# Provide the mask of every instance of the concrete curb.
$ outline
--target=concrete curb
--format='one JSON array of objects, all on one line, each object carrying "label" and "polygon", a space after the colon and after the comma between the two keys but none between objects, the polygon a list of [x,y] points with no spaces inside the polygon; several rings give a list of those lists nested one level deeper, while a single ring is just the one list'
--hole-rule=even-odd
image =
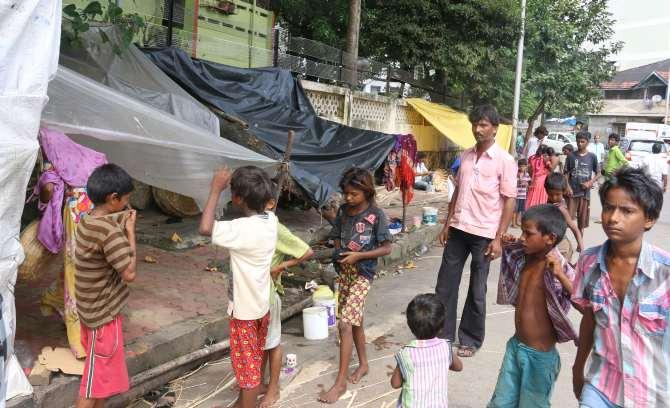
[{"label": "concrete curb", "polygon": [[[204,345],[227,338],[229,329],[224,310],[220,312],[180,322],[126,344],[128,370],[130,376],[134,376],[186,354],[202,348]],[[18,397],[7,401],[7,408],[60,408],[73,406],[79,388],[80,376],[56,376],[49,386],[35,386],[33,395],[28,397]],[[439,224],[434,226],[424,226],[414,231],[400,235],[393,244],[391,254],[379,259],[379,268],[387,268],[415,255],[416,251],[423,245],[429,245],[435,240],[443,225]],[[282,312],[282,321],[301,311],[292,305],[288,305]],[[164,383],[179,376],[179,371],[174,370],[160,377]],[[189,369],[200,363],[196,361],[182,368]],[[124,400],[123,396],[111,402]],[[110,404],[111,408],[117,404]],[[156,386],[161,384],[157,381]],[[295,305],[303,303],[304,300]]]}]

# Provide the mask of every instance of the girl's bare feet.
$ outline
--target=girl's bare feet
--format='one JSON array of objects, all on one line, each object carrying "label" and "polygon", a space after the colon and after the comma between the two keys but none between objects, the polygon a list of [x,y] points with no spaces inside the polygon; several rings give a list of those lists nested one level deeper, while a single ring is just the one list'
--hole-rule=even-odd
[{"label": "girl's bare feet", "polygon": [[332,404],[338,401],[341,396],[345,393],[347,388],[346,384],[341,384],[335,383],[330,390],[321,393],[318,398],[318,401],[325,403]]},{"label": "girl's bare feet", "polygon": [[363,377],[367,375],[369,368],[367,364],[365,365],[361,365],[349,376],[348,381],[353,384],[357,384]]}]

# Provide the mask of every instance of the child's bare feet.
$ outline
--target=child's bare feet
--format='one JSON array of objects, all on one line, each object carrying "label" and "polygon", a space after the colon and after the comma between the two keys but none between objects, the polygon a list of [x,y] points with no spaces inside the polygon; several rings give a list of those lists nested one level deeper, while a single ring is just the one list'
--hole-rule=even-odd
[{"label": "child's bare feet", "polygon": [[318,398],[318,401],[330,404],[337,402],[341,396],[345,393],[347,388],[345,384],[341,384],[335,383],[330,390],[321,393]]},{"label": "child's bare feet", "polygon": [[353,384],[357,384],[363,377],[367,375],[369,368],[367,364],[363,365],[359,365],[359,367],[349,376],[348,381]]},{"label": "child's bare feet", "polygon": [[278,389],[271,389],[266,386],[264,393],[265,394],[260,403],[259,408],[269,408],[273,406],[278,402],[280,397],[280,393]]},{"label": "child's bare feet", "polygon": [[259,390],[259,395],[263,395],[267,393],[269,388],[269,385],[264,383],[261,383]]}]

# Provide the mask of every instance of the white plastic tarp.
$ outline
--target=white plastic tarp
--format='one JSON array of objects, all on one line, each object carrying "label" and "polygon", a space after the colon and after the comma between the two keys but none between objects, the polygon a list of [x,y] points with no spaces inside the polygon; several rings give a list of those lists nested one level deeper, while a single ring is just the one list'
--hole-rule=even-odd
[{"label": "white plastic tarp", "polygon": [[46,102],[47,86],[56,69],[60,40],[61,0],[32,0],[10,1],[0,0],[0,294],[2,298],[0,330],[4,335],[0,339],[8,360],[0,358],[0,374],[2,374],[0,390],[0,408],[4,408],[6,398],[33,393],[32,389],[13,354],[16,315],[13,291],[19,265],[23,262],[24,254],[19,242],[20,220],[24,205],[27,184],[34,165],[38,149],[37,137],[41,110]]},{"label": "white plastic tarp", "polygon": [[275,172],[277,162],[225,139],[215,137],[207,131],[186,122],[79,74],[61,65],[48,90],[49,102],[42,115],[43,125],[66,133],[79,143],[106,154],[109,161],[124,167],[132,177],[145,183],[192,197],[202,207],[207,198],[212,174],[215,168],[224,165],[234,168],[246,165],[254,165]]},{"label": "white plastic tarp", "polygon": [[[189,94],[171,79],[152,62],[133,44],[117,55],[114,51],[113,45],[123,48],[118,30],[112,26],[106,27],[93,27],[87,32],[80,34],[82,46],[72,49],[62,49],[60,56],[60,64],[87,77],[163,111],[170,113],[180,119],[207,130],[216,136],[220,136],[219,121],[216,115]],[[107,37],[107,42],[102,41],[101,31]]]}]

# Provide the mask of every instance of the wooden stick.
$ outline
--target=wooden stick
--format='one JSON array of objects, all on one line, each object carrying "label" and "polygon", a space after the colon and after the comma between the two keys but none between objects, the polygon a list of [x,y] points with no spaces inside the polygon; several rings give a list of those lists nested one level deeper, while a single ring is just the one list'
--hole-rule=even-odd
[{"label": "wooden stick", "polygon": [[279,174],[277,190],[275,194],[275,208],[278,203],[279,197],[282,191],[290,188],[290,176],[289,169],[290,157],[292,152],[293,142],[295,134],[294,130],[289,130],[288,135],[286,147],[283,156],[282,162],[280,166],[280,174]]}]

